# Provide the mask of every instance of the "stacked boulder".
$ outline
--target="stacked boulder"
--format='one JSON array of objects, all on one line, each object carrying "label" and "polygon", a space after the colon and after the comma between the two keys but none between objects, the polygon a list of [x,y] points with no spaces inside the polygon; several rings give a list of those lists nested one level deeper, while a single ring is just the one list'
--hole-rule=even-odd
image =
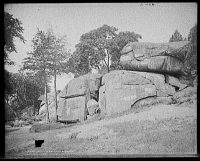
[{"label": "stacked boulder", "polygon": [[145,100],[149,101],[151,98],[151,101],[165,101],[168,103],[172,102],[172,96],[179,90],[183,89],[187,87],[187,85],[180,83],[178,79],[172,76],[168,76],[168,81],[166,81],[165,76],[161,74],[142,72],[122,70],[116,70],[106,74],[103,76],[101,86],[99,90],[99,104],[101,111],[103,115],[111,115],[116,113],[120,113],[134,107],[137,104],[141,102],[145,102]]},{"label": "stacked boulder", "polygon": [[180,41],[182,42],[162,43],[158,44],[154,43],[143,43],[133,42],[129,43],[123,48],[121,53],[120,62],[124,70],[120,70],[112,71],[104,75],[102,79],[101,86],[99,90],[99,104],[101,111],[103,115],[111,115],[116,113],[120,113],[143,104],[155,102],[172,103],[175,93],[187,87],[187,85],[183,84],[179,81],[179,77],[186,74],[185,73],[183,64],[185,56],[187,53],[186,46],[188,43],[188,41]]},{"label": "stacked boulder", "polygon": [[[150,105],[159,102],[170,104],[174,102],[175,98],[180,104],[182,100],[180,99],[182,91],[184,91],[189,86],[180,82],[179,78],[185,76],[184,65],[183,65],[185,57],[187,54],[187,47],[188,41],[181,41],[182,42],[159,43],[161,44],[151,43],[141,43],[135,42],[129,43],[123,48],[121,53],[120,62],[124,70],[115,70],[103,75],[97,74],[87,74],[71,80],[65,87],[58,97],[58,108],[57,110],[58,120],[67,121],[78,120],[83,121],[92,117],[96,114],[100,114],[102,116],[108,116],[114,114],[119,113],[145,105],[149,104]],[[55,104],[54,102],[49,106],[50,118],[53,118],[55,111],[53,111]],[[192,88],[190,91],[194,93]]]},{"label": "stacked boulder", "polygon": [[148,72],[152,72],[166,74],[180,75],[184,75],[185,74],[183,62],[184,62],[187,53],[187,49],[186,46],[188,45],[188,41],[178,41],[180,42],[159,43],[155,43],[133,42],[129,43],[122,49],[121,53],[120,62],[124,69],[126,70],[130,70]]},{"label": "stacked boulder", "polygon": [[[99,96],[98,92],[102,75],[96,74],[86,74],[88,75],[81,76],[77,78],[72,79],[66,86],[62,92],[61,92],[59,101],[57,113],[58,117],[59,120],[63,120],[67,121],[76,120],[82,121],[87,119],[87,115],[93,115],[95,110],[97,109],[90,109],[93,108],[97,108],[94,102],[97,102]],[[90,103],[88,105],[88,102],[92,102]],[[91,107],[86,107],[89,106]]]}]

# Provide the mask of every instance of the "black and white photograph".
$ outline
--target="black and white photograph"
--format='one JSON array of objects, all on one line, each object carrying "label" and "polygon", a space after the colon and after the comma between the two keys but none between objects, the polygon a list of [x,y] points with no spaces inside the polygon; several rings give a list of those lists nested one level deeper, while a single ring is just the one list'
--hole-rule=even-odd
[{"label": "black and white photograph", "polygon": [[4,3],[4,72],[5,150],[4,159],[60,158],[121,158],[168,157],[197,157],[197,90],[198,84],[197,61],[197,13],[198,3],[192,2],[159,2],[155,3],[139,2],[135,3]]}]

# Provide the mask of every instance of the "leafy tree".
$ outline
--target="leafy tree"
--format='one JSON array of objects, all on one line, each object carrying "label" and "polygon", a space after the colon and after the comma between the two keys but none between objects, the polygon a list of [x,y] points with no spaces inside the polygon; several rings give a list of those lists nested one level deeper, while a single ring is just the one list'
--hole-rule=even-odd
[{"label": "leafy tree", "polygon": [[[76,45],[76,49],[74,53],[72,54],[67,63],[66,69],[66,73],[73,72],[75,76],[73,77],[78,77],[79,75],[89,73],[92,69],[91,65],[90,67],[89,55],[91,55],[89,51],[91,49],[87,47],[87,46],[82,43],[83,44],[78,43],[80,44]],[[93,61],[96,59],[91,60]],[[93,63],[94,65],[96,64],[94,63]]]},{"label": "leafy tree", "polygon": [[[63,37],[58,37],[54,34],[52,29],[49,29],[47,32],[41,31],[39,29],[33,40],[33,52],[28,53],[29,57],[26,58],[24,64],[24,69],[28,69],[32,71],[36,71],[41,73],[43,76],[44,83],[47,91],[47,79],[51,77],[52,75],[54,78],[54,85],[55,99],[56,107],[55,105],[56,110],[55,117],[55,122],[57,119],[57,103],[56,76],[61,73],[66,71],[66,60],[69,54],[69,53],[65,48],[65,36]],[[47,119],[49,122],[48,103],[47,96],[47,92],[46,90],[46,95],[47,115]]]},{"label": "leafy tree", "polygon": [[[116,34],[117,28],[108,26],[109,25],[103,25],[102,27],[98,28],[87,33],[82,35],[80,38],[80,43],[76,45],[76,53],[77,51],[79,56],[81,54],[80,58],[84,58],[83,57],[89,61],[89,66],[92,67],[88,69],[91,70],[91,68],[95,68],[99,70],[100,70],[101,66],[104,65],[107,67],[108,72],[109,72],[110,62],[111,53],[110,52],[110,46],[112,45],[113,41],[112,42],[113,38],[118,34]],[[84,53],[84,56],[81,56],[83,55]]]},{"label": "leafy tree", "polygon": [[14,97],[14,89],[15,85],[13,80],[12,77],[11,73],[4,69],[4,83],[5,87],[4,96],[5,106],[5,110],[7,118],[10,118],[12,115],[12,118],[17,117],[17,115],[14,109],[12,108],[10,103],[11,101]]},{"label": "leafy tree", "polygon": [[182,36],[178,31],[179,30],[175,30],[175,31],[169,41],[170,42],[172,42],[183,41],[183,37]]},{"label": "leafy tree", "polygon": [[[32,72],[29,71],[29,72],[26,71],[25,73],[24,69],[20,69],[19,72],[23,72],[28,78],[33,80],[34,78],[34,81],[38,86],[41,90],[40,91],[40,95],[46,94],[45,93],[45,85],[43,73],[42,71]],[[50,89],[49,83],[51,83],[51,81],[49,77],[47,77],[47,93],[50,93],[51,91],[51,87]]]},{"label": "leafy tree", "polygon": [[35,111],[39,106],[37,106],[38,102],[38,100],[37,100],[39,96],[42,91],[41,87],[38,86],[37,82],[35,82],[35,78],[31,78],[27,76],[20,72],[21,73],[9,73],[9,72],[5,70],[5,81],[6,79],[5,86],[5,99],[6,111],[9,111],[14,114],[14,117],[20,117],[20,112],[27,107],[33,105]]},{"label": "leafy tree", "polygon": [[93,69],[97,69],[99,73],[109,72],[111,67],[113,69],[119,68],[120,51],[128,42],[133,41],[138,41],[138,39],[142,37],[141,36],[132,32],[121,32],[117,35],[117,28],[108,26],[109,25],[103,25],[102,27],[98,28],[87,33],[82,35],[80,38],[80,42],[75,46],[76,48],[75,52],[73,54],[69,60],[68,63],[70,71],[76,74],[77,75],[84,74],[89,72]]},{"label": "leafy tree", "polygon": [[24,29],[23,29],[21,21],[20,22],[17,18],[13,18],[13,15],[10,14],[6,12],[4,12],[4,37],[5,41],[4,48],[4,61],[5,63],[11,65],[15,63],[9,59],[9,53],[14,52],[12,51],[17,52],[15,46],[14,42],[14,38],[19,38],[24,44],[25,42],[25,40],[23,36],[22,35]]},{"label": "leafy tree", "polygon": [[50,30],[46,33],[46,35],[48,39],[48,49],[49,55],[47,65],[48,70],[49,68],[50,73],[54,78],[54,84],[55,102],[55,121],[57,121],[58,120],[57,115],[57,107],[58,109],[57,101],[57,97],[56,80],[56,76],[62,74],[60,73],[65,72],[66,68],[66,63],[68,58],[70,54],[65,47],[65,36],[61,37],[58,37],[54,34],[52,29],[48,29]]},{"label": "leafy tree", "polygon": [[33,41],[32,39],[33,47],[33,51],[28,53],[27,52],[28,57],[24,59],[23,70],[27,70],[32,71],[36,73],[38,72],[42,74],[43,78],[44,79],[42,79],[45,85],[46,104],[47,106],[47,120],[49,123],[49,115],[48,106],[47,89],[47,81],[50,72],[47,66],[48,59],[49,55],[49,46],[48,48],[49,43],[48,40],[50,40],[46,36],[45,32],[38,29],[37,33],[34,36]]},{"label": "leafy tree", "polygon": [[193,44],[196,46],[197,44],[197,24],[195,24],[190,30],[190,32],[188,36],[188,40]]},{"label": "leafy tree", "polygon": [[187,67],[189,71],[189,72],[196,71],[197,69],[197,24],[195,24],[190,30],[190,32],[188,36],[188,40],[190,41],[187,47],[188,47],[188,52],[185,60],[185,64]]}]

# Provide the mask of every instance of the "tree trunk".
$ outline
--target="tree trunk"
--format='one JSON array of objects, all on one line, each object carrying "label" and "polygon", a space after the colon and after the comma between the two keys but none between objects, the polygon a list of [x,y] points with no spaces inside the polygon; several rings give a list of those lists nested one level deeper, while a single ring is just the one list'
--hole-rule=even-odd
[{"label": "tree trunk", "polygon": [[105,51],[105,52],[107,56],[107,63],[105,59],[106,59],[105,57],[104,62],[107,68],[107,70],[108,74],[110,70],[109,65],[110,67],[110,57],[109,52],[106,48]]},{"label": "tree trunk", "polygon": [[101,71],[99,66],[97,64],[98,73],[101,74]]},{"label": "tree trunk", "polygon": [[33,106],[33,114],[35,117],[35,112],[36,114],[35,109],[35,101],[32,102]]},{"label": "tree trunk", "polygon": [[108,63],[107,70],[109,74],[110,69],[109,68],[109,63],[110,59],[109,61],[110,57],[109,52],[107,50],[108,58]]},{"label": "tree trunk", "polygon": [[87,110],[88,111],[87,107],[87,103],[90,99],[90,93],[89,84],[88,80],[84,80],[86,81],[84,82],[86,86],[86,91],[85,98],[85,102],[84,115],[84,121],[87,120],[87,112],[88,114]]},{"label": "tree trunk", "polygon": [[58,105],[57,104],[57,96],[56,83],[56,70],[54,70],[54,85],[55,99],[55,121],[57,122],[58,119],[57,114]]},{"label": "tree trunk", "polygon": [[46,100],[47,112],[47,123],[51,122],[50,121],[49,118],[49,114],[48,103],[47,90],[47,86],[46,73],[45,76],[45,96]]}]

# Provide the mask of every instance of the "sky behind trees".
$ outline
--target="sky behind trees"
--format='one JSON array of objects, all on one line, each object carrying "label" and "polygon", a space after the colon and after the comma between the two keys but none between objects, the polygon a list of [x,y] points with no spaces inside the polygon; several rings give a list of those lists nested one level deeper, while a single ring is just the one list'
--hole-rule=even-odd
[{"label": "sky behind trees", "polygon": [[[15,66],[5,67],[11,72],[17,72],[20,67],[22,60],[27,56],[26,53],[32,50],[31,41],[38,28],[45,30],[50,27],[54,28],[55,33],[62,35],[67,35],[67,46],[72,52],[75,50],[75,46],[79,41],[81,35],[102,26],[104,24],[118,28],[118,32],[123,31],[133,31],[142,36],[141,42],[168,42],[171,36],[176,29],[181,33],[183,37],[187,37],[191,28],[192,28],[197,21],[197,3],[154,3],[154,5],[143,3],[107,3],[103,4],[99,3],[79,3],[81,4],[71,3],[58,4],[54,3],[48,4],[43,3],[39,4],[24,3],[22,4],[5,4],[4,11],[14,15],[12,17],[19,19],[23,24],[22,25],[24,29],[23,37],[28,41],[24,44],[17,39],[15,42],[18,53],[11,53],[9,58],[16,62]],[[58,89],[63,89],[67,82],[73,76],[62,75],[58,80]]]}]

